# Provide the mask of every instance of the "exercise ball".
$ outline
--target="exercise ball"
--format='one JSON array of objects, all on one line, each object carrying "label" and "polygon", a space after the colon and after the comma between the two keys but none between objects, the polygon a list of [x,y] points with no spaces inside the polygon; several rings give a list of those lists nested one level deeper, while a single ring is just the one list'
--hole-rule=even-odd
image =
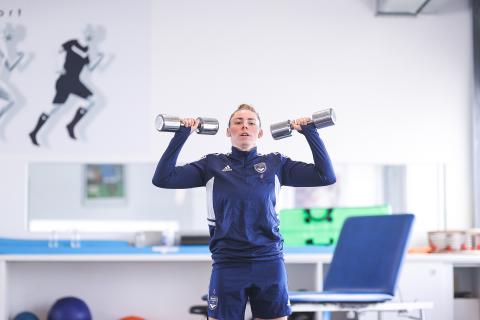
[{"label": "exercise ball", "polygon": [[126,316],[128,317],[124,317],[119,320],[145,320],[145,319],[140,317],[134,316]]},{"label": "exercise ball", "polygon": [[39,318],[34,314],[30,312],[26,311],[18,314],[12,319],[15,320],[39,320]]},{"label": "exercise ball", "polygon": [[50,309],[48,313],[48,320],[92,320],[91,313],[86,303],[82,300],[78,298],[74,297],[65,297],[57,300]]}]

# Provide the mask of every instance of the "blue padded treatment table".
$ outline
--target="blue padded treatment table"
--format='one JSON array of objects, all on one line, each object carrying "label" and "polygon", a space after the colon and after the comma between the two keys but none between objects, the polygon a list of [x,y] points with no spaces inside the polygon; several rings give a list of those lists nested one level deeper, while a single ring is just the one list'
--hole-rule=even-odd
[{"label": "blue padded treatment table", "polygon": [[324,285],[324,292],[290,292],[290,299],[292,303],[313,302],[382,302],[393,299],[398,276],[406,250],[407,244],[414,218],[412,214],[397,214],[385,216],[369,216],[351,217],[346,220],[341,232]]}]

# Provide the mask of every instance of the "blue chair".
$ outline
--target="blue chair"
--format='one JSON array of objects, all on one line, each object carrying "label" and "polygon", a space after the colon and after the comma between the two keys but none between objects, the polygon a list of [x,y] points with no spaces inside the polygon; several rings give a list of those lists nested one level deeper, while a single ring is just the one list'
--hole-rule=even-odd
[{"label": "blue chair", "polygon": [[[293,310],[312,311],[321,311],[330,309],[318,305],[327,304],[346,307],[345,311],[365,310],[365,305],[379,304],[393,299],[400,269],[401,268],[414,218],[413,214],[395,214],[393,215],[351,217],[346,220],[341,232],[324,284],[324,290],[320,292],[292,291],[289,294]],[[413,309],[420,310],[421,318],[423,317],[422,305],[413,306]],[[333,307],[329,310],[343,311]],[[302,306],[302,304],[309,304],[309,307]],[[396,311],[403,311],[402,306]],[[412,310],[411,304],[407,309]]]}]

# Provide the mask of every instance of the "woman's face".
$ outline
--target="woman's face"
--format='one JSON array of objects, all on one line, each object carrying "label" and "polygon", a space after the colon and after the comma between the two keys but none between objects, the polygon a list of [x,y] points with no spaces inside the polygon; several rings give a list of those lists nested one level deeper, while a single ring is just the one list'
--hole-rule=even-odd
[{"label": "woman's face", "polygon": [[231,142],[233,146],[243,151],[248,151],[256,146],[257,139],[261,138],[263,134],[263,130],[259,126],[259,121],[257,117],[256,113],[249,110],[240,110],[235,112],[233,116],[227,129],[227,136],[231,138]]}]

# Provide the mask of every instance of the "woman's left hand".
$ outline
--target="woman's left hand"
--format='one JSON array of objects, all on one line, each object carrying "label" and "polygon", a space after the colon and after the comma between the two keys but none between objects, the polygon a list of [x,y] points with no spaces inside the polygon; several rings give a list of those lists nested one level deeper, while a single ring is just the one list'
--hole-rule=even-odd
[{"label": "woman's left hand", "polygon": [[302,130],[301,125],[306,125],[311,122],[312,122],[311,118],[307,117],[302,117],[304,118],[301,118],[294,120],[291,121],[291,124],[294,130],[300,131]]}]

